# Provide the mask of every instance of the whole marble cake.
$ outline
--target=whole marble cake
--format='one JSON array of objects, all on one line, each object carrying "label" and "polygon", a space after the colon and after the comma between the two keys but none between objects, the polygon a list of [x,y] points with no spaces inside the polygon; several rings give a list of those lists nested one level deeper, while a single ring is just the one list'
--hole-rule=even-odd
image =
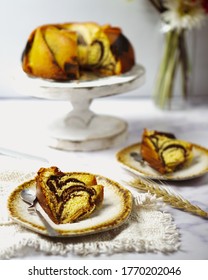
[{"label": "whole marble cake", "polygon": [[80,78],[82,71],[89,71],[102,76],[117,75],[129,71],[135,63],[135,56],[133,47],[129,39],[125,36],[120,28],[109,25],[102,25],[92,22],[72,22],[70,23],[41,25],[31,32],[22,55],[22,68],[28,75],[45,79],[50,79],[59,81],[76,80]]}]

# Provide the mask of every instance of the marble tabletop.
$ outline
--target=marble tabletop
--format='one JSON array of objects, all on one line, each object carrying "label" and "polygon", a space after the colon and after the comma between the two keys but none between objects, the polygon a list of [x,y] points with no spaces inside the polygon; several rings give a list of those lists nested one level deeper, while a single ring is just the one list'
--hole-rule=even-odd
[{"label": "marble tabletop", "polygon": [[[0,100],[0,147],[8,148],[18,151],[35,155],[47,159],[51,165],[55,165],[65,169],[66,165],[70,170],[77,169],[100,174],[118,181],[129,175],[117,162],[115,156],[116,152],[124,147],[139,141],[142,132],[144,128],[155,129],[174,133],[177,137],[203,146],[208,148],[208,114],[207,105],[195,106],[190,106],[183,110],[163,111],[156,108],[150,99],[134,98],[110,98],[98,99],[93,102],[91,109],[95,112],[101,114],[107,114],[121,118],[127,122],[128,126],[128,133],[127,138],[113,147],[106,149],[92,152],[88,151],[82,152],[64,151],[48,147],[47,139],[45,132],[50,122],[63,114],[68,112],[71,108],[68,102],[33,99],[4,99]],[[152,260],[171,259],[176,260],[180,259],[195,260],[208,260],[208,224],[207,220],[179,210],[167,206],[167,210],[173,217],[175,223],[180,232],[181,246],[179,250],[171,254],[165,255],[161,253],[135,253],[117,254],[106,257],[109,259],[135,259]],[[169,183],[172,189],[193,203],[208,212],[208,174],[201,177],[189,180]],[[47,257],[43,254],[31,249],[25,248],[25,253],[23,258],[38,259]],[[47,256],[48,259],[60,259],[65,258],[62,256]],[[69,255],[68,259],[79,259],[82,257]],[[105,256],[96,256],[96,260],[100,258],[105,259]],[[89,256],[89,260],[95,257]]]}]

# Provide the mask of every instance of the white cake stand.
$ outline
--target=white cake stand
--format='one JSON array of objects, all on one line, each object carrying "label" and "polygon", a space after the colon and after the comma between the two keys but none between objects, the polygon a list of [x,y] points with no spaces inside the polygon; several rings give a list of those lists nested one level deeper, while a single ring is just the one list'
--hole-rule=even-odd
[{"label": "white cake stand", "polygon": [[36,78],[31,78],[23,73],[18,79],[18,86],[22,93],[35,97],[54,100],[65,100],[70,102],[72,106],[72,110],[65,116],[61,119],[58,119],[49,126],[49,133],[50,139],[48,145],[54,148],[72,151],[86,151],[106,149],[119,144],[126,138],[127,130],[127,123],[123,120],[116,117],[105,115],[99,115],[90,110],[90,106],[93,100],[93,99],[123,93],[137,88],[143,84],[145,71],[144,67],[140,65],[135,65],[130,72],[117,76],[113,76],[102,78],[88,77],[83,80],[68,82],[57,82]]}]

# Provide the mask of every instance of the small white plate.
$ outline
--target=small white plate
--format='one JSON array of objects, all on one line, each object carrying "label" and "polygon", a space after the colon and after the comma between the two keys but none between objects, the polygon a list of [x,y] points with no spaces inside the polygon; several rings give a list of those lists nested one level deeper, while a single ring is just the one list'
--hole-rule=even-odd
[{"label": "small white plate", "polygon": [[[104,186],[104,199],[103,204],[100,209],[96,210],[90,217],[81,221],[74,223],[63,224],[57,225],[51,221],[51,220],[48,216],[40,206],[38,203],[37,207],[55,230],[59,233],[59,237],[69,237],[93,234],[96,233],[109,230],[115,228],[119,226],[127,220],[131,212],[132,208],[132,197],[131,192],[123,187],[117,183],[109,179],[99,175],[95,175],[98,183]],[[12,219],[21,225],[31,230],[39,233],[44,235],[48,235],[46,229],[38,216],[27,211],[28,205],[21,200],[20,193],[23,189],[30,189],[34,191],[36,188],[35,179],[29,181],[24,183],[16,188],[9,197],[8,202],[8,210],[10,215]]]},{"label": "small white plate", "polygon": [[135,143],[119,151],[116,155],[118,162],[126,169],[132,172],[137,175],[145,177],[150,179],[169,180],[185,180],[194,178],[202,175],[208,172],[208,149],[195,144],[193,144],[193,154],[194,154],[192,163],[188,166],[181,169],[175,172],[164,175],[162,175],[158,172],[149,166],[148,163],[142,160],[140,152],[140,143]]}]

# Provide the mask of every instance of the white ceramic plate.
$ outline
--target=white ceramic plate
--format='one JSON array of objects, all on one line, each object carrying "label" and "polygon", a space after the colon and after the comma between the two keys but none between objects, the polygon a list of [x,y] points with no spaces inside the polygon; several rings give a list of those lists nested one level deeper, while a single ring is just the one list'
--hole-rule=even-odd
[{"label": "white ceramic plate", "polygon": [[[104,185],[104,199],[102,207],[96,211],[88,218],[78,222],[74,223],[65,224],[57,225],[51,221],[51,220],[38,203],[38,208],[44,216],[54,229],[58,232],[60,237],[69,237],[85,235],[92,234],[108,230],[115,228],[119,226],[127,220],[131,212],[132,206],[132,196],[130,192],[126,189],[117,183],[107,178],[103,177],[99,175],[95,175],[98,183]],[[25,202],[23,202],[20,196],[20,192],[24,189],[28,188],[34,191],[36,187],[34,179],[30,181],[26,182],[19,186],[13,191],[9,197],[8,202],[8,210],[10,215],[12,219],[21,225],[31,230],[39,233],[44,235],[48,235],[48,234],[43,224],[38,216],[34,214],[30,214],[27,210],[28,206]]]},{"label": "white ceramic plate", "polygon": [[140,143],[135,143],[119,151],[116,155],[118,162],[126,169],[132,172],[137,175],[143,176],[150,179],[169,180],[185,180],[197,177],[202,175],[208,172],[208,150],[205,148],[195,144],[193,144],[193,152],[194,156],[191,165],[190,165],[170,174],[162,175],[158,172],[149,166],[146,162],[141,159],[140,148]]}]

